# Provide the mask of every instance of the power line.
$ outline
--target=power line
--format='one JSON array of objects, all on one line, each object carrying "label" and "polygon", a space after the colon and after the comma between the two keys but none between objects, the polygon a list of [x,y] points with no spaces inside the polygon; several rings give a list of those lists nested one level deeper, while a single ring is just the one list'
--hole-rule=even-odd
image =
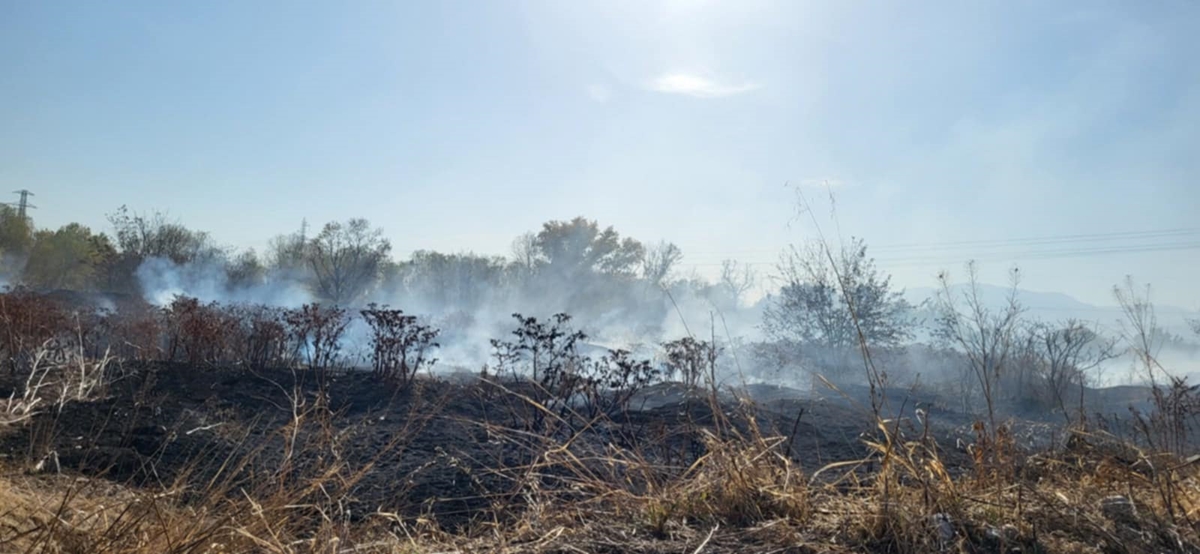
[{"label": "power line", "polygon": [[[1190,250],[1200,247],[1200,228],[1178,228],[1173,229],[1086,234],[930,243],[911,243],[869,248],[869,254],[883,254],[875,260],[891,265],[933,265],[964,261],[972,259],[980,261],[1013,259],[1030,260],[1147,252]],[[740,252],[757,254],[748,260],[742,258],[742,262],[748,265],[773,264],[777,262],[763,260],[760,253],[771,250],[726,251],[726,256]],[[695,266],[715,266],[721,263],[701,254],[698,261],[686,261],[680,265]]]},{"label": "power line", "polygon": [[1200,237],[1200,229],[1170,229],[1158,231],[1127,232],[1045,237],[967,241],[921,244],[915,243],[880,246],[872,249],[878,251],[896,251],[938,249],[958,249],[984,247],[1026,246],[1115,241],[1187,237],[1193,236]]},{"label": "power line", "polygon": [[[869,245],[869,252],[891,252],[933,250],[952,250],[974,248],[997,248],[1010,246],[1066,245],[1076,243],[1139,241],[1172,238],[1200,238],[1200,228],[1177,228],[1157,230],[1063,235],[1054,235],[1005,239],[988,239],[961,241],[922,243],[905,243]],[[696,251],[691,254],[725,255],[740,254],[759,254],[776,251],[771,249],[747,249],[727,251]]]},{"label": "power line", "polygon": [[[969,261],[1043,260],[1108,255],[1189,250],[1200,249],[1200,241],[1180,242],[1169,242],[1134,245],[1103,245],[1091,247],[1082,247],[1012,251],[979,252],[972,254],[938,253],[934,252],[875,258],[878,264],[893,266],[927,266]],[[680,266],[720,266],[722,262],[680,262]],[[774,265],[775,261],[752,260],[739,262],[745,265]]]}]

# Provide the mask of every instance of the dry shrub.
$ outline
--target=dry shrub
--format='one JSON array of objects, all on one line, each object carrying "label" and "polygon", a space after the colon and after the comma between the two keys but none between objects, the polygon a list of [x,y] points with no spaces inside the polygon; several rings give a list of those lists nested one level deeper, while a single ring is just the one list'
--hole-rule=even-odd
[{"label": "dry shrub", "polygon": [[696,388],[715,368],[716,361],[720,354],[720,349],[711,342],[699,340],[690,337],[686,337],[662,344],[666,359],[666,365],[669,372],[677,375],[688,388]]},{"label": "dry shrub", "polygon": [[372,351],[371,355],[373,372],[376,378],[407,388],[419,372],[436,364],[437,359],[428,356],[431,350],[440,346],[435,341],[440,331],[432,326],[420,324],[416,316],[406,315],[400,310],[371,304],[360,313],[372,331],[371,342]]},{"label": "dry shrub", "polygon": [[214,364],[227,360],[227,340],[231,327],[225,312],[217,302],[203,304],[196,298],[177,295],[164,310],[166,335],[166,360],[171,361],[180,361],[192,364]]},{"label": "dry shrub", "polygon": [[346,310],[335,306],[331,307],[315,303],[305,305],[297,309],[288,309],[283,312],[283,318],[291,340],[300,358],[307,362],[309,369],[322,371],[332,369],[339,360],[341,349],[341,339],[349,322]]},{"label": "dry shrub", "polygon": [[240,308],[238,319],[241,325],[242,353],[240,357],[246,367],[257,369],[286,366],[291,360],[290,351],[288,347],[288,332],[284,320],[284,309],[263,305],[248,305]]},{"label": "dry shrub", "polygon": [[28,420],[41,411],[52,409],[60,412],[67,402],[89,401],[105,395],[111,376],[108,371],[111,358],[105,356],[99,359],[93,359],[83,356],[81,350],[71,351],[60,359],[51,359],[50,350],[43,348],[32,354],[29,370],[25,378],[7,399],[0,399],[0,428],[13,425]]},{"label": "dry shrub", "polygon": [[674,509],[676,517],[737,527],[742,527],[779,519],[798,524],[806,519],[810,508],[806,481],[799,469],[780,453],[780,446],[784,441],[783,437],[764,438],[760,437],[753,440],[731,439],[718,439],[710,434],[704,439],[708,452],[687,470],[668,491],[666,495],[682,500]]},{"label": "dry shrub", "polygon": [[1143,439],[1152,450],[1168,452],[1178,456],[1184,456],[1192,450],[1190,438],[1197,429],[1197,423],[1200,419],[1200,385],[1189,385],[1186,377],[1169,376],[1169,386],[1153,386],[1151,399],[1155,409],[1148,416],[1131,410],[1135,421]]},{"label": "dry shrub", "polygon": [[100,339],[98,343],[103,344],[117,360],[143,362],[160,359],[163,354],[163,340],[164,326],[161,311],[143,300],[135,299],[118,302],[114,311],[106,314],[104,328],[108,334],[107,339]]},{"label": "dry shrub", "polygon": [[45,347],[47,343],[71,331],[70,319],[64,309],[54,300],[26,289],[18,288],[0,295],[0,353],[12,373],[27,371],[32,360],[34,351]]}]

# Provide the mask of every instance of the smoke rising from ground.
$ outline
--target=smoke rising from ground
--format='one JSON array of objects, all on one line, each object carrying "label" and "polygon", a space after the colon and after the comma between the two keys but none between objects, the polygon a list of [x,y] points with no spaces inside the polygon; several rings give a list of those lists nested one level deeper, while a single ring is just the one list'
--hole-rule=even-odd
[{"label": "smoke rising from ground", "polygon": [[[648,245],[582,218],[548,222],[537,232],[519,236],[509,257],[417,251],[398,261],[381,231],[362,219],[328,224],[313,236],[303,232],[274,238],[263,255],[218,247],[204,232],[193,231],[158,214],[143,216],[122,210],[111,216],[116,242],[79,227],[63,228],[31,251],[26,272],[17,268],[7,275],[38,290],[90,290],[139,297],[156,306],[166,306],[178,295],[229,305],[255,304],[293,309],[311,303],[345,306],[353,316],[371,303],[400,309],[439,329],[438,371],[476,371],[494,361],[491,340],[511,338],[516,313],[545,320],[560,312],[572,315],[571,326],[589,335],[579,352],[595,359],[610,349],[627,349],[639,358],[661,360],[664,342],[687,337],[713,342],[720,348],[718,380],[725,384],[772,384],[804,389],[821,388],[818,374],[840,385],[863,385],[868,375],[858,346],[860,330],[890,388],[931,390],[962,401],[965,410],[978,401],[977,383],[962,345],[946,340],[937,303],[915,290],[908,301],[867,254],[866,245],[855,238],[828,257],[819,243],[788,250],[772,275],[758,275],[729,260],[715,281],[681,273],[679,264],[687,255],[666,241]],[[1020,364],[1007,361],[1003,385],[1008,403],[1046,402],[1039,384],[1043,363],[1027,353]],[[1018,324],[1002,331],[1013,344],[1027,340],[1032,329],[1055,329],[1065,318],[1036,322],[1048,306],[1074,307],[1069,299],[1024,292],[1042,312],[1020,311]],[[1126,354],[1082,371],[1082,381],[1092,386],[1145,382]],[[1194,340],[1187,331],[1161,351],[1162,364],[1180,376],[1199,371]],[[342,349],[349,364],[362,364],[369,347],[369,328],[359,319],[349,325]],[[986,312],[1002,311],[1009,288],[976,284]],[[747,302],[748,293],[768,277],[775,286],[759,301]],[[1117,337],[1120,325],[1084,321],[1103,336]],[[961,301],[969,283],[952,285],[945,291]],[[84,252],[92,265],[80,265],[66,253]],[[857,313],[852,319],[847,293]]]}]

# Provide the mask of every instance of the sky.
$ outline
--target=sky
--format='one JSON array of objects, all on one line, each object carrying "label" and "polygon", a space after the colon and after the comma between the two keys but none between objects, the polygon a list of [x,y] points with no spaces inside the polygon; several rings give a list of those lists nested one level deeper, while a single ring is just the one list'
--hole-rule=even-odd
[{"label": "sky", "polygon": [[1009,266],[1020,265],[1026,289],[1067,293],[1086,302],[1112,304],[1111,287],[1129,274],[1153,287],[1155,301],[1200,310],[1200,149],[1200,4],[1186,0],[1045,2],[558,1],[324,2],[36,2],[0,0],[0,187],[34,191],[35,223],[46,228],[77,221],[105,231],[105,215],[124,205],[138,212],[161,210],[231,246],[262,248],[269,237],[333,220],[362,216],[383,227],[401,258],[416,249],[508,254],[513,238],[550,220],[585,216],[645,242],[672,241],[685,251],[681,272],[712,276],[723,258],[740,259],[769,276],[782,248],[821,236],[833,243],[857,235],[901,287],[932,286],[939,269],[961,276],[963,260],[978,257],[986,282],[1003,283]]}]

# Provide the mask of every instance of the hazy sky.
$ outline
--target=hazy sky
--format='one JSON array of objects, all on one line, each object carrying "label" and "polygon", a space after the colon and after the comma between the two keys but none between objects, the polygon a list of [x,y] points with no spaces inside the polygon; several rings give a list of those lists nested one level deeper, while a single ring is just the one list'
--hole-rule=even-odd
[{"label": "hazy sky", "polygon": [[[1200,3],[1178,0],[1111,2],[708,2],[704,1],[222,2],[39,2],[0,0],[0,187],[32,189],[41,227],[77,221],[105,230],[104,214],[126,203],[135,211],[163,210],[233,246],[261,247],[269,236],[334,219],[365,217],[385,228],[401,257],[416,248],[506,254],[513,237],[548,220],[584,215],[644,241],[671,240],[685,251],[685,269],[711,273],[722,258],[738,258],[768,270],[783,245],[813,236],[813,225],[794,218],[796,189],[812,200],[827,235],[863,236],[900,285],[929,286],[940,266],[956,270],[964,257],[981,257],[987,280],[1000,283],[1009,264],[1019,261],[1030,289],[1064,291],[1086,301],[1110,304],[1109,287],[1128,273],[1154,284],[1158,301],[1200,309]],[[837,227],[831,221],[823,182],[836,193]]]}]

